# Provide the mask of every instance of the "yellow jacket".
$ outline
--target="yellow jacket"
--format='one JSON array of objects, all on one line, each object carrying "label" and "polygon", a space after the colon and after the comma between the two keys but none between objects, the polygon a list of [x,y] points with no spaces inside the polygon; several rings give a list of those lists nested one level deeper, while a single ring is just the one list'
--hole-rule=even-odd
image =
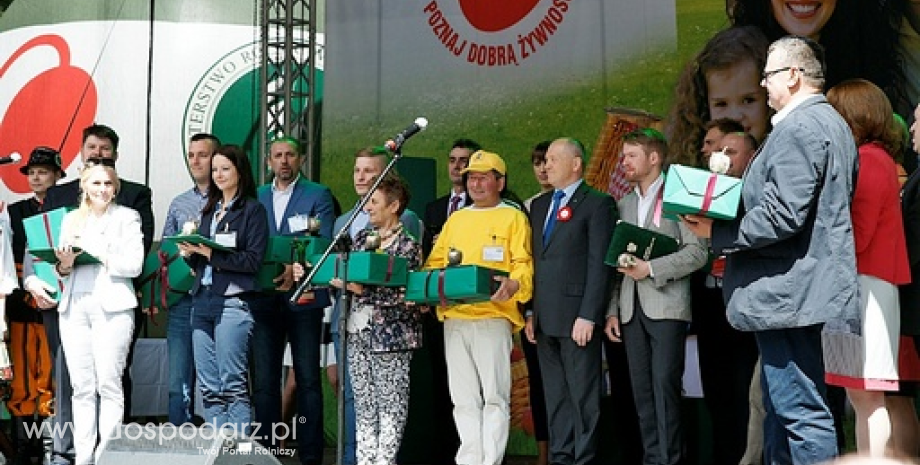
[{"label": "yellow jacket", "polygon": [[518,332],[525,324],[517,304],[531,300],[533,268],[531,249],[531,231],[526,215],[519,209],[504,203],[492,208],[479,208],[472,206],[457,211],[448,218],[425,264],[425,268],[444,268],[447,264],[447,256],[450,248],[459,249],[463,255],[462,264],[478,265],[509,272],[509,277],[519,282],[520,288],[507,302],[485,302],[438,307],[438,317],[442,322],[445,318],[478,319],[503,317],[508,319]]}]

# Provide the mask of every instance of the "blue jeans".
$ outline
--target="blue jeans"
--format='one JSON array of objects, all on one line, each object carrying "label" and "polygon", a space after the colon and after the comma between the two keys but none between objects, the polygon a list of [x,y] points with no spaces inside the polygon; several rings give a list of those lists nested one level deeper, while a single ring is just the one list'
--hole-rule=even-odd
[{"label": "blue jeans", "polygon": [[[336,359],[339,364],[339,380],[342,387],[342,391],[344,407],[344,424],[343,426],[344,436],[341,440],[343,444],[343,455],[341,465],[355,465],[356,461],[356,419],[354,397],[347,361],[347,356],[343,358],[339,359],[339,349],[341,342],[340,337],[338,332],[334,330],[332,336],[336,353]],[[337,312],[334,312],[332,324],[335,329],[338,321]]]},{"label": "blue jeans", "polygon": [[194,380],[195,372],[194,367],[191,318],[192,314],[192,299],[191,295],[186,295],[167,311],[167,329],[166,334],[168,354],[169,379],[168,410],[168,421],[176,426],[192,421],[194,406]]},{"label": "blue jeans", "polygon": [[763,397],[766,414],[764,424],[764,464],[785,464],[806,465],[828,461],[836,456],[838,451],[833,417],[826,401],[821,336],[821,324],[807,327],[755,332],[755,336],[761,353]]},{"label": "blue jeans", "polygon": [[256,420],[260,425],[259,439],[265,446],[276,446],[287,430],[274,428],[281,423],[281,388],[283,353],[286,340],[290,342],[296,386],[297,413],[298,417],[294,422],[301,464],[322,463],[324,445],[323,426],[323,406],[320,361],[320,351],[322,339],[324,307],[328,304],[328,299],[306,306],[289,304],[289,294],[282,293],[263,297],[254,302],[253,308],[254,326],[252,344],[253,370],[253,399]]},{"label": "blue jeans", "polygon": [[248,375],[248,354],[253,325],[248,299],[239,297],[226,297],[212,293],[210,289],[203,286],[194,297],[192,319],[194,355],[197,380],[201,392],[206,422],[217,427],[232,427],[239,434],[248,434],[251,421],[251,410],[247,383]]}]

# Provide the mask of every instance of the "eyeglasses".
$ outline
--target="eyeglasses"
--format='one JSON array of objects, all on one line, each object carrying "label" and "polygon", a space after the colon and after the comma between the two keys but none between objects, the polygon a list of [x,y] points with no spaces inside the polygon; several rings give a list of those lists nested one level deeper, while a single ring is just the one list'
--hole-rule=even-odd
[{"label": "eyeglasses", "polygon": [[801,69],[797,67],[787,66],[788,67],[783,67],[775,69],[770,71],[766,71],[762,72],[762,80],[766,81],[771,77],[778,73],[794,69],[801,70]]},{"label": "eyeglasses", "polygon": [[111,158],[94,157],[90,157],[85,162],[86,166],[92,166],[101,165],[109,167],[115,167],[115,160]]}]

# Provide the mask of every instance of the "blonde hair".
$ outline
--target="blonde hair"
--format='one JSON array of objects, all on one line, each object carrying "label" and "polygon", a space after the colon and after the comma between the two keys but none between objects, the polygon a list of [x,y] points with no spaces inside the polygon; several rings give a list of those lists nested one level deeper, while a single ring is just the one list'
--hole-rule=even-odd
[{"label": "blonde hair", "polygon": [[81,191],[79,204],[76,212],[74,212],[74,222],[67,235],[68,241],[71,245],[76,233],[82,230],[91,209],[90,200],[87,194],[87,184],[92,176],[101,172],[107,174],[114,187],[113,199],[110,204],[116,204],[115,198],[120,190],[120,181],[114,168],[112,167],[99,164],[85,167],[80,174],[80,187]]}]

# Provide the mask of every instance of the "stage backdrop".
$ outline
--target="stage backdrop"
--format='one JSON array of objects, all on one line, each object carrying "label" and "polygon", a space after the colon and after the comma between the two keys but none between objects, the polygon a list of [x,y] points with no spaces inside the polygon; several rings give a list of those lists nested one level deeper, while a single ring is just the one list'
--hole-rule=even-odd
[{"label": "stage backdrop", "polygon": [[[255,167],[259,162],[258,110],[260,102],[258,28],[254,27],[256,5],[248,1],[159,1],[121,0],[109,2],[82,0],[62,3],[49,0],[15,1],[0,19],[0,154],[21,153],[25,160],[32,148],[41,144],[61,149],[69,180],[76,176],[80,167],[78,156],[82,128],[94,122],[110,125],[120,135],[118,170],[121,177],[147,184],[154,190],[154,209],[158,235],[171,198],[192,186],[184,156],[188,137],[197,132],[214,132],[223,142],[240,144],[248,148]],[[30,192],[25,178],[16,165],[0,166],[0,200],[12,201]],[[322,32],[317,36],[318,64],[322,68]]]},{"label": "stage backdrop", "polygon": [[675,78],[674,64],[650,74],[652,79],[622,79],[675,54],[678,40],[675,0],[625,0],[614,2],[599,0],[521,0],[494,2],[471,0],[411,0],[396,2],[357,0],[327,4],[327,47],[324,125],[325,173],[345,171],[356,148],[382,141],[421,115],[431,121],[427,130],[405,145],[408,156],[430,156],[438,159],[440,192],[447,190],[444,160],[454,138],[470,137],[506,158],[513,167],[510,185],[524,198],[537,190],[529,170],[529,151],[538,141],[561,136],[574,136],[592,143],[604,120],[604,105],[619,103],[662,110]]},{"label": "stage backdrop", "polygon": [[[670,103],[679,68],[725,22],[723,0],[511,0],[490,2],[481,0],[319,1],[320,30],[316,45],[320,72],[316,90],[322,101],[321,178],[347,208],[355,201],[351,179],[353,152],[362,147],[381,144],[421,115],[429,119],[429,128],[405,144],[405,155],[437,160],[436,192],[447,192],[445,157],[454,138],[469,137],[505,157],[510,169],[510,187],[525,198],[538,190],[530,169],[529,151],[537,142],[562,136],[577,137],[591,148],[605,122],[605,107],[625,106],[664,115]],[[121,135],[119,175],[152,186],[158,235],[170,200],[191,185],[184,158],[186,140],[197,131],[213,132],[224,141],[249,147],[254,165],[260,163],[258,52],[257,3],[234,0],[73,0],[15,0],[0,18],[0,157],[17,151],[25,157],[37,144],[62,148],[69,181],[78,174],[80,130],[94,121],[112,126]],[[509,454],[534,452],[523,361],[519,349],[514,352],[515,401],[514,431]],[[28,194],[28,186],[16,165],[0,166],[0,200],[13,201]],[[411,419],[407,439],[425,438],[424,423]]]}]

